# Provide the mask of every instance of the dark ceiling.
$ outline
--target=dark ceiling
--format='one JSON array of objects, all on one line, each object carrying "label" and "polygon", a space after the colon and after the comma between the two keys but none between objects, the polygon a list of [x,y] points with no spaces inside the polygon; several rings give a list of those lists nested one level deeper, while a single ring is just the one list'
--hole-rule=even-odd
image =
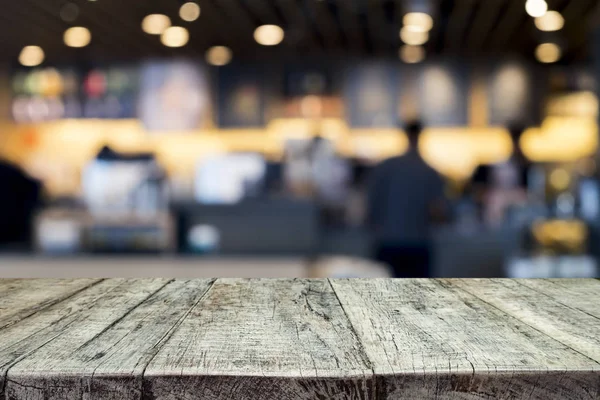
[{"label": "dark ceiling", "polygon": [[[316,56],[362,55],[395,56],[400,44],[399,31],[403,14],[408,11],[404,0],[198,0],[202,15],[195,22],[184,22],[177,16],[182,0],[3,0],[0,16],[0,55],[2,61],[15,62],[22,47],[33,44],[42,46],[50,63],[137,59],[143,57],[176,55],[201,56],[208,47],[219,43],[231,47],[237,59],[287,55]],[[435,23],[427,49],[429,55],[449,54],[466,56],[520,54],[531,58],[536,44],[545,39],[533,24],[533,19],[525,13],[524,0],[434,0]],[[565,50],[564,63],[589,59],[589,40],[592,18],[600,12],[600,0],[547,0],[551,9],[562,13],[566,21],[564,29],[551,37],[561,43]],[[163,47],[158,36],[145,35],[140,26],[143,17],[152,13],[166,13],[175,24],[187,27],[190,31],[190,41],[184,48],[174,49]],[[286,37],[283,43],[273,48],[266,48],[254,43],[253,36],[254,27],[266,23],[278,24],[285,28]],[[82,49],[67,48],[61,39],[66,28],[77,25],[88,27],[92,33],[92,43]],[[59,11],[68,1],[79,6],[79,14],[73,22],[63,22]]]}]

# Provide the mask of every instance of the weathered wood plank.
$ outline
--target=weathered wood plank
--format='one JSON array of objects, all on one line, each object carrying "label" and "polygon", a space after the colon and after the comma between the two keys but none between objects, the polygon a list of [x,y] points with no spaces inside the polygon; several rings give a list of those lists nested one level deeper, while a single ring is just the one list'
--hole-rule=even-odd
[{"label": "weathered wood plank", "polygon": [[146,369],[144,377],[144,393],[148,399],[159,400],[192,399],[214,400],[229,399],[251,400],[332,399],[372,399],[371,370],[358,341],[327,280],[261,280],[223,279],[216,282],[204,300],[189,314]]},{"label": "weathered wood plank", "polygon": [[600,280],[592,279],[527,279],[525,280],[517,280],[516,282],[553,298],[559,302],[569,307],[572,307],[594,316],[600,318]]},{"label": "weathered wood plank", "polygon": [[133,400],[142,398],[142,374],[144,369],[183,318],[202,299],[213,280],[184,280],[171,282],[156,292],[156,281],[141,281],[135,284],[135,291],[151,295],[124,315],[104,306],[104,302],[97,302],[89,316],[78,321],[49,343],[30,356],[11,367],[8,373],[7,393],[10,400],[38,399],[48,400],[71,399]]},{"label": "weathered wood plank", "polygon": [[41,279],[37,280],[23,279],[9,279],[7,280],[0,280],[0,329],[6,326],[14,323],[44,308],[57,303],[99,282],[101,279],[71,279],[67,280],[53,279]]},{"label": "weathered wood plank", "polygon": [[332,280],[332,285],[360,338],[377,378],[377,399],[465,399],[488,398],[574,399],[597,398],[600,394],[600,365],[596,362],[482,301],[475,296],[441,281],[420,279],[405,280],[376,279],[372,280]]},{"label": "weathered wood plank", "polygon": [[[566,283],[554,295],[561,296],[559,300],[532,289],[528,286],[535,286],[543,290],[554,291],[550,287],[551,283],[543,281],[521,281],[505,279],[452,280],[452,284],[482,299],[488,303],[575,350],[600,363],[600,318],[594,316],[577,308],[565,305],[571,303],[577,303],[588,308],[584,297],[569,289]],[[599,300],[600,295],[595,295],[596,307],[600,308]],[[579,290],[585,294],[587,289]]]},{"label": "weathered wood plank", "polygon": [[[146,280],[131,280],[115,279],[100,282],[64,301],[42,310],[19,322],[0,330],[0,400],[5,394],[7,399],[32,399],[39,398],[25,391],[21,393],[17,392],[14,385],[6,385],[7,371],[15,364],[26,357],[34,357],[35,353],[62,335],[80,326],[88,330],[73,338],[70,342],[64,343],[63,354],[67,354],[74,351],[88,340],[125,315],[132,309],[166,284],[168,280],[164,279]],[[67,395],[63,398],[72,398]]]}]

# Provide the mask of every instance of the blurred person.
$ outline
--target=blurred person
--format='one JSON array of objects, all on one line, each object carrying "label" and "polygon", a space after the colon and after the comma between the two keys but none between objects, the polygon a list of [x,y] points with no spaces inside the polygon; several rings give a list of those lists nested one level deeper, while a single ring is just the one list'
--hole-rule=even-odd
[{"label": "blurred person", "polygon": [[490,170],[491,176],[490,186],[487,191],[485,199],[484,221],[491,226],[498,226],[502,224],[509,209],[515,206],[525,204],[527,200],[526,192],[520,185],[520,179],[517,168],[515,168],[509,163],[503,163]]},{"label": "blurred person", "polygon": [[434,221],[443,219],[445,213],[444,200],[444,182],[441,176],[423,160],[418,150],[418,141],[423,128],[419,122],[415,121],[408,124],[406,128],[410,148],[406,154],[388,159],[376,166],[370,175],[367,193],[367,221],[373,233],[375,258],[391,267],[395,277],[430,277],[431,242],[430,233]]},{"label": "blurred person", "polygon": [[31,240],[32,222],[34,212],[40,203],[41,185],[38,181],[30,177],[18,167],[4,160],[0,160],[0,185],[3,189],[3,193],[0,197],[0,246],[15,245],[29,245]]},{"label": "blurred person", "polygon": [[506,161],[492,165],[480,165],[476,170],[473,176],[473,184],[475,200],[480,208],[482,218],[488,225],[497,225],[501,224],[508,210],[512,207],[526,203],[527,199],[527,191],[529,184],[529,175],[532,165],[521,150],[520,141],[525,129],[519,124],[514,124],[509,127],[509,131],[514,149],[511,157]]},{"label": "blurred person", "polygon": [[335,147],[332,141],[321,136],[319,131],[313,138],[309,147],[309,155],[311,166],[313,191],[314,197],[319,204],[321,211],[322,223],[326,225],[334,225],[343,223],[345,216],[345,207],[349,195],[350,175],[350,166],[348,162],[337,155]]},{"label": "blurred person", "polygon": [[306,140],[288,141],[286,148],[285,158],[286,166],[286,180],[292,193],[297,196],[311,198],[324,203],[335,203],[344,198],[344,186],[348,179],[345,166],[341,159],[336,154],[335,147],[332,141],[322,136],[318,127],[314,129],[312,137]]}]

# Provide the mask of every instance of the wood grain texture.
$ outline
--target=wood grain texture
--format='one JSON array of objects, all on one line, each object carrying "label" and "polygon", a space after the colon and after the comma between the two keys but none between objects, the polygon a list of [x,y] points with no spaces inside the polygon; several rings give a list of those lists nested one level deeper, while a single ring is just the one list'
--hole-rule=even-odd
[{"label": "wood grain texture", "polygon": [[234,279],[206,280],[139,279],[109,279],[105,280],[0,280],[0,400],[186,400],[399,399],[469,399],[492,398],[515,399],[599,399],[600,393],[600,280],[455,280],[451,279],[259,280]]},{"label": "wood grain texture", "polygon": [[211,400],[232,399],[249,400],[334,399],[372,399],[371,370],[367,359],[327,280],[259,280],[223,279],[216,282],[202,302],[191,311],[171,338],[162,348],[147,368],[144,377],[145,397],[155,400],[195,399]]},{"label": "wood grain texture", "polygon": [[66,329],[83,313],[88,313],[97,301],[123,284],[124,280],[115,279],[103,281],[88,288],[85,292],[80,292],[65,300],[31,315],[17,323],[0,328],[0,399],[4,400],[6,375],[7,371],[13,364],[29,355]]},{"label": "wood grain texture", "polygon": [[161,280],[136,280],[120,286],[95,303],[91,313],[83,315],[46,345],[36,351],[32,356],[13,365],[8,374],[7,394],[9,399],[38,399],[42,400],[75,399],[130,400],[142,398],[142,375],[145,367],[185,316],[201,299],[210,286],[212,280],[180,280],[171,282]]},{"label": "wood grain texture", "polygon": [[99,279],[70,279],[66,280],[54,279],[41,279],[37,280],[19,279],[7,279],[5,280],[0,280],[0,329],[17,322],[22,319],[44,308],[57,303],[99,282]]},{"label": "wood grain texture", "polygon": [[481,398],[530,399],[594,399],[600,396],[600,367],[598,363],[457,287],[449,281],[418,279],[406,280],[375,279],[371,280],[332,280],[332,285],[361,341],[377,377],[377,399],[477,399]]},{"label": "wood grain texture", "polygon": [[527,280],[517,280],[516,282],[547,296],[553,297],[555,300],[568,307],[574,308],[594,316],[600,319],[600,280],[594,279],[531,279]]},{"label": "wood grain texture", "polygon": [[[544,280],[534,281],[522,281],[506,279],[476,280],[453,280],[452,284],[482,299],[487,303],[522,321],[535,329],[548,335],[565,345],[600,363],[600,318],[579,309],[585,308],[594,313],[600,314],[599,307],[600,285],[591,285],[597,287],[599,295],[591,296],[591,288],[585,284],[577,285],[576,281],[569,283],[559,283],[559,289],[550,285],[557,285]],[[585,299],[595,299],[596,309]],[[553,293],[557,298],[544,294],[544,292]]]}]

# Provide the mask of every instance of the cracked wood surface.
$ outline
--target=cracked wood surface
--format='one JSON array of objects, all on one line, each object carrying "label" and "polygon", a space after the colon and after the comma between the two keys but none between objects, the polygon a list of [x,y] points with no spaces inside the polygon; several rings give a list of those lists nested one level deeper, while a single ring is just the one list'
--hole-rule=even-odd
[{"label": "cracked wood surface", "polygon": [[[489,304],[486,296],[477,297],[460,288],[471,290],[489,282],[465,280],[455,286],[453,280],[442,281],[425,279],[405,280],[378,279],[374,280],[333,280],[332,284],[353,326],[357,331],[373,367],[376,378],[377,398],[386,399],[470,399],[483,398],[580,399],[600,397],[600,364],[589,357],[596,349],[573,349],[520,320]],[[572,330],[573,341],[590,336],[600,336],[598,325],[590,327],[579,326],[580,331]],[[534,314],[543,312],[543,305],[525,302],[524,307]],[[562,312],[569,313],[569,309],[563,308]],[[595,299],[600,300],[600,292]]]},{"label": "cracked wood surface", "polygon": [[197,393],[199,398],[207,400],[220,399],[363,399],[370,396],[371,371],[356,336],[351,328],[337,299],[327,280],[262,280],[222,279],[215,284],[201,304],[192,311],[172,338],[168,341],[146,369],[147,390],[151,399],[161,400],[184,399],[183,393]]},{"label": "cracked wood surface", "polygon": [[73,280],[0,280],[0,400],[89,400],[278,399],[477,399],[481,398],[600,399],[600,280],[424,280],[359,279],[351,280],[263,280],[77,279]]}]

